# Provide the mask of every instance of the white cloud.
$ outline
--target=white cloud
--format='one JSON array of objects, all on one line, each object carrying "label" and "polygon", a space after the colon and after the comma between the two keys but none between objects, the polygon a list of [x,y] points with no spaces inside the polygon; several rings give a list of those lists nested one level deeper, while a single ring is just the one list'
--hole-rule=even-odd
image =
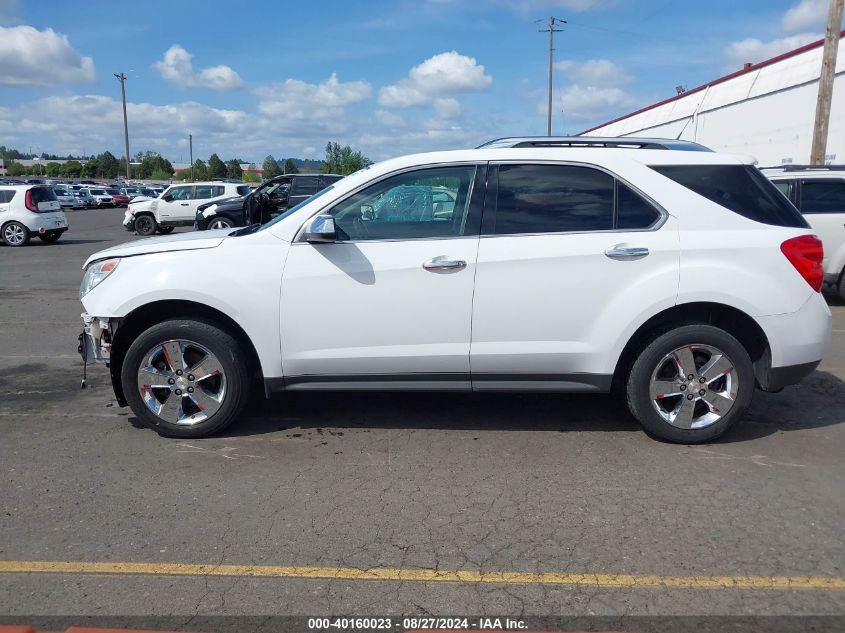
[{"label": "white cloud", "polygon": [[800,0],[787,11],[782,18],[781,22],[782,28],[786,31],[799,31],[803,29],[816,28],[824,28],[826,22],[829,4],[829,0]]},{"label": "white cloud", "polygon": [[616,87],[631,83],[634,79],[629,75],[618,65],[608,59],[593,59],[582,62],[578,62],[570,60],[562,60],[554,64],[555,69],[564,73],[569,79],[578,84],[592,86],[612,86]]},{"label": "white cloud", "polygon": [[753,38],[749,38],[732,43],[723,51],[729,63],[728,70],[738,70],[746,63],[758,63],[787,52],[823,37],[819,34],[813,33],[800,33],[766,42]]},{"label": "white cloud", "polygon": [[[618,88],[572,85],[563,90],[557,102],[559,107],[563,109],[564,116],[567,121],[584,121],[601,119],[618,112],[620,108],[630,107],[634,102],[633,98],[623,90]],[[538,107],[538,113],[547,114],[547,105],[544,101]]]},{"label": "white cloud", "polygon": [[66,82],[73,83],[94,81],[95,77],[94,63],[91,57],[83,56],[72,48],[66,35],[58,33],[50,28],[40,31],[30,26],[0,27],[0,85],[26,86],[30,85],[49,85]]},{"label": "white cloud", "polygon": [[453,119],[459,117],[462,111],[460,103],[455,98],[439,98],[434,100],[434,108],[438,116],[442,119]]},{"label": "white cloud", "polygon": [[377,110],[375,113],[376,121],[381,125],[386,127],[395,128],[401,127],[405,125],[404,119],[400,116],[392,112],[384,110]]},{"label": "white cloud", "polygon": [[194,72],[192,61],[193,55],[178,44],[173,44],[165,53],[163,59],[154,63],[153,67],[166,80],[178,86],[185,87],[198,87],[224,91],[236,89],[243,86],[243,82],[238,73],[228,66],[223,65],[213,66]]},{"label": "white cloud", "polygon": [[507,0],[508,3],[518,8],[526,10],[551,9],[558,8],[568,9],[579,12],[604,8],[608,6],[617,4],[616,0]]},{"label": "white cloud", "polygon": [[280,126],[305,124],[318,126],[332,130],[340,130],[344,125],[344,109],[346,105],[363,101],[371,95],[371,85],[364,81],[340,82],[334,72],[327,80],[318,84],[312,84],[296,79],[289,79],[283,82],[270,84],[260,87],[254,91],[259,98],[258,110],[263,114],[274,118]]},{"label": "white cloud", "polygon": [[381,105],[389,107],[408,107],[426,104],[438,99],[445,99],[457,94],[485,90],[492,82],[492,77],[485,74],[484,66],[478,64],[475,58],[462,55],[453,50],[435,55],[409,70],[408,75],[395,84],[383,87],[380,91],[378,100]]}]

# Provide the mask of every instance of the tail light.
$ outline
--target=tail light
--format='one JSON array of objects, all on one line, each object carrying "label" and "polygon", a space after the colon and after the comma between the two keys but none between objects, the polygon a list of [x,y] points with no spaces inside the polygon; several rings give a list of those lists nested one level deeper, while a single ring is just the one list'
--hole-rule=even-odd
[{"label": "tail light", "polygon": [[814,235],[804,235],[787,240],[781,244],[781,251],[807,283],[817,292],[822,288],[824,276],[822,263],[823,259],[823,243]]},{"label": "tail light", "polygon": [[33,201],[32,192],[34,190],[30,189],[25,192],[25,206],[29,211],[37,213],[38,212],[38,208],[37,204]]}]

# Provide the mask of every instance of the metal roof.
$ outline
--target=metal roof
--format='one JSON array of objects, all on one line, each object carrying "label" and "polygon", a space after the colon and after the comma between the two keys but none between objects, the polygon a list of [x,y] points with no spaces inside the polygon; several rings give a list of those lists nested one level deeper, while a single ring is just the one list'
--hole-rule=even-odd
[{"label": "metal roof", "polygon": [[[597,130],[610,127],[613,134],[625,134],[625,123],[630,123],[630,133],[668,122],[693,116],[696,112],[701,113],[813,81],[818,81],[820,69],[820,55],[824,40],[820,39],[796,49],[755,64],[751,64],[739,70],[666,99],[583,131],[578,135],[587,135]],[[837,73],[842,71],[843,48],[840,47]],[[812,55],[804,55],[811,51],[817,51]],[[840,34],[845,38],[845,29]],[[697,97],[693,96],[705,92]]]}]

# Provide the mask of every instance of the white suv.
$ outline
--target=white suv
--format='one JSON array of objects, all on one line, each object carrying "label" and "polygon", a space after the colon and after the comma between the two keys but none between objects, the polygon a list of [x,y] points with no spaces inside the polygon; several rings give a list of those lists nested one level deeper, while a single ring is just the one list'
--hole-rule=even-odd
[{"label": "white suv", "polygon": [[0,185],[0,236],[6,245],[16,247],[26,245],[32,236],[38,236],[43,242],[50,243],[57,241],[68,228],[67,219],[52,187],[44,185]]},{"label": "white suv", "polygon": [[263,226],[192,233],[125,244],[95,254],[87,260],[79,295],[85,308],[81,350],[87,358],[109,363],[117,401],[164,436],[195,437],[214,433],[233,421],[244,407],[252,379],[261,379],[267,394],[280,390],[412,390],[618,392],[647,431],[666,440],[689,443],[711,441],[744,415],[756,386],[772,392],[802,379],[818,365],[830,338],[831,313],[820,294],[822,247],[798,212],[747,159],[704,151],[699,146],[641,141],[625,138],[623,148],[601,139],[544,139],[499,140],[494,147],[414,155],[389,160],[346,177]]},{"label": "white suv", "polygon": [[806,166],[791,165],[778,168],[767,168],[763,171],[774,183],[797,207],[824,244],[825,255],[823,264],[825,282],[836,289],[841,297],[845,300],[845,166]]},{"label": "white suv", "polygon": [[143,236],[153,235],[157,231],[161,233],[169,233],[177,226],[190,226],[194,224],[197,208],[201,204],[214,200],[242,196],[251,190],[249,186],[241,183],[207,182],[169,186],[158,198],[130,202],[125,213],[123,224],[126,229]]}]

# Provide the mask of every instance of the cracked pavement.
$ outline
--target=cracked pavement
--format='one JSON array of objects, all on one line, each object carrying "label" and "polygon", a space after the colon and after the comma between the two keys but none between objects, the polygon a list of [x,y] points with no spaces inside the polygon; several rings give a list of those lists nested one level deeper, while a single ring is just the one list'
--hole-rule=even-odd
[{"label": "cracked pavement", "polygon": [[[105,368],[89,368],[89,388],[80,392],[81,362],[75,352],[81,306],[76,298],[83,260],[90,252],[133,238],[120,227],[121,210],[70,212],[70,231],[56,245],[0,249],[0,319],[4,341],[0,364],[0,560],[103,561],[540,572],[576,572],[685,576],[845,576],[843,460],[845,441],[845,307],[833,297],[834,331],[832,348],[819,370],[801,385],[771,395],[758,392],[748,418],[716,444],[694,447],[666,445],[645,436],[618,402],[598,396],[526,395],[297,393],[251,404],[243,420],[221,436],[203,440],[167,440],[136,424],[129,410],[115,406]],[[55,574],[0,574],[0,615],[169,615],[185,617],[212,615],[332,614],[717,615],[764,614],[845,615],[845,592],[605,587],[278,578]]]}]

